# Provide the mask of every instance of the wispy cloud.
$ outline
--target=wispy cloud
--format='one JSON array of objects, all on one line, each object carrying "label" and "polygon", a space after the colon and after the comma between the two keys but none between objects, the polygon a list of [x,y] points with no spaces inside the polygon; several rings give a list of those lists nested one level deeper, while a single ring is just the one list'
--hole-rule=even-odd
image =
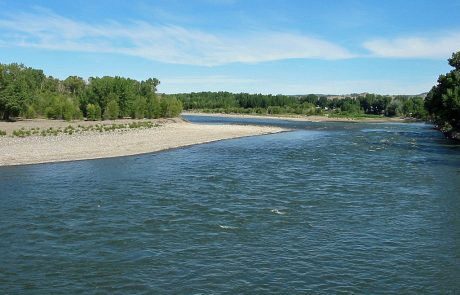
[{"label": "wispy cloud", "polygon": [[214,75],[216,76],[183,76],[166,78],[162,78],[162,82],[172,84],[198,84],[203,85],[218,84],[222,84],[222,85],[231,83],[240,84],[250,84],[261,81],[257,79],[246,78],[242,78]]},{"label": "wispy cloud", "polygon": [[254,91],[254,86],[266,84],[268,81],[261,79],[257,79],[244,77],[221,75],[200,75],[196,76],[182,76],[160,77],[162,83],[160,87],[160,92],[171,93],[188,92],[211,91],[250,92]]},{"label": "wispy cloud", "polygon": [[167,63],[212,66],[238,62],[245,63],[253,63],[295,58],[340,59],[351,58],[352,54],[342,47],[324,40],[294,33],[268,31],[213,34],[198,30],[171,25],[153,25],[147,22],[135,21],[124,23],[109,21],[94,24],[70,19],[56,14],[49,11],[37,10],[36,13],[20,13],[0,20],[0,45],[40,48],[44,49],[89,52],[117,53],[135,56]]},{"label": "wispy cloud", "polygon": [[460,32],[454,32],[431,37],[412,37],[388,39],[384,39],[380,38],[371,40],[364,43],[364,47],[370,51],[373,56],[381,57],[402,58],[445,58],[450,56],[452,52],[460,50]]}]

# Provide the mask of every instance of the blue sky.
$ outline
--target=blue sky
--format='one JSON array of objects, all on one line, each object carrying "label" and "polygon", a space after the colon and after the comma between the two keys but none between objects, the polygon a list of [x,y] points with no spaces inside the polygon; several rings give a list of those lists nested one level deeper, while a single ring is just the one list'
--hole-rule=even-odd
[{"label": "blue sky", "polygon": [[368,92],[384,94],[416,94],[428,91],[436,82],[438,75],[450,70],[446,60],[455,51],[460,51],[460,0],[406,1],[323,1],[231,0],[192,0],[124,1],[112,0],[58,1],[0,0],[0,63],[16,62],[42,69],[48,74],[63,79],[72,74],[87,78],[91,76],[116,75],[140,79],[155,77],[161,81],[159,92],[171,93],[201,91],[221,91],[282,94],[305,94],[309,93],[346,94],[356,92]]}]

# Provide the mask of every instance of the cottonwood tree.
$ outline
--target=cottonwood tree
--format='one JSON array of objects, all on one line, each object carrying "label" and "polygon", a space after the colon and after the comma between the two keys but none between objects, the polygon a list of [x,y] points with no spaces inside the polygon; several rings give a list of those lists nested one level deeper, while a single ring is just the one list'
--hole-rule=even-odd
[{"label": "cottonwood tree", "polygon": [[460,50],[459,52],[453,53],[451,58],[447,60],[454,69],[444,75],[440,75],[437,81],[437,85],[434,86],[427,95],[425,102],[425,107],[429,113],[433,121],[444,131],[448,132],[453,131],[460,132]]}]

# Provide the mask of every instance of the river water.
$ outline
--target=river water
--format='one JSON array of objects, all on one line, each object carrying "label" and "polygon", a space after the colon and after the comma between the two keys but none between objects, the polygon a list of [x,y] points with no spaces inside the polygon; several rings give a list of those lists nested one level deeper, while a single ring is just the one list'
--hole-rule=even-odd
[{"label": "river water", "polygon": [[118,158],[0,168],[0,294],[220,294],[318,294],[351,293],[366,294],[389,293],[430,293],[459,294],[460,287],[460,148],[447,141],[427,124],[310,123],[263,119],[236,119],[188,116],[189,121],[213,124],[228,123],[277,125],[292,128],[292,132],[222,141],[156,153]]}]

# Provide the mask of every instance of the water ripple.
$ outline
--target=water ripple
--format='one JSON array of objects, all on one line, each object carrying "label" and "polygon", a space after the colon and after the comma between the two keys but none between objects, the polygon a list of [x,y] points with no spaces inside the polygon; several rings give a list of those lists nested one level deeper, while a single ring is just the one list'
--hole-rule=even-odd
[{"label": "water ripple", "polygon": [[460,291],[460,247],[459,150],[447,144],[440,135],[425,125],[294,123],[253,119],[255,124],[275,124],[298,129],[293,132],[220,142],[160,153],[114,159],[0,168],[0,292],[7,294],[42,293],[177,293],[181,294],[214,293],[308,293],[320,294],[341,293],[454,293]]}]

